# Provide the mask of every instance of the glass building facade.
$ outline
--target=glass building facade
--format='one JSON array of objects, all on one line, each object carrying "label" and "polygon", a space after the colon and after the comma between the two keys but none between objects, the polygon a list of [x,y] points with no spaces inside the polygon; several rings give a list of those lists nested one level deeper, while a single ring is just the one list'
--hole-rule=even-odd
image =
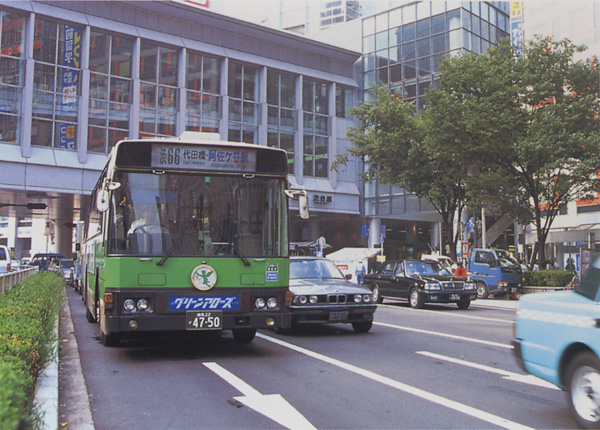
[{"label": "glass building facade", "polygon": [[[128,137],[174,136],[186,131],[222,132],[226,140],[286,148],[290,157],[290,174],[298,164],[303,176],[329,178],[329,163],[330,117],[336,114],[329,109],[330,96],[342,98],[356,89],[330,81],[321,80],[231,58],[219,57],[179,46],[170,46],[151,39],[109,33],[106,29],[62,23],[58,20],[26,13],[0,11],[1,51],[1,67],[0,142],[20,144],[24,107],[31,108],[31,145],[75,151],[81,148],[90,153],[107,153],[118,140]],[[33,75],[26,74],[26,51],[32,47]],[[32,89],[32,104],[22,98],[29,79]],[[337,117],[346,117],[346,103],[338,103]],[[33,34],[30,41],[26,30],[29,20],[33,20]],[[87,122],[85,132],[79,129]],[[302,145],[294,145],[297,138]],[[261,125],[266,131],[263,136]]]},{"label": "glass building facade", "polygon": [[[425,91],[437,83],[440,70],[439,63],[443,57],[460,55],[463,51],[482,54],[501,39],[509,36],[509,2],[499,2],[419,1],[384,11],[362,19],[363,98],[367,101],[375,94],[370,90],[376,87],[385,87],[404,101],[413,104],[417,110],[423,109],[425,104]],[[371,182],[364,185],[364,214],[372,220],[371,229],[377,233],[370,236],[370,245],[378,244],[383,236],[396,249],[386,250],[387,255],[415,257],[436,242],[439,235],[436,212],[426,200],[420,199],[400,187]]]},{"label": "glass building facade", "polygon": [[[22,2],[0,1],[0,151],[8,156],[0,158],[0,169],[11,173],[0,178],[0,192],[5,200],[17,201],[19,192],[34,191],[42,198],[50,196],[84,196],[91,191],[112,147],[121,139],[177,136],[186,131],[218,133],[223,140],[283,148],[288,152],[290,183],[308,190],[310,200],[318,202],[308,222],[292,217],[290,236],[295,241],[314,241],[326,231],[333,232],[335,214],[354,215],[354,230],[359,231],[360,206],[356,164],[339,172],[330,171],[332,154],[342,153],[349,144],[345,137],[346,128],[355,124],[346,111],[357,98],[359,85],[356,64],[361,58],[359,53],[213,13],[207,10],[174,2]],[[344,239],[342,222],[338,236]],[[64,213],[74,213],[70,206]]]}]

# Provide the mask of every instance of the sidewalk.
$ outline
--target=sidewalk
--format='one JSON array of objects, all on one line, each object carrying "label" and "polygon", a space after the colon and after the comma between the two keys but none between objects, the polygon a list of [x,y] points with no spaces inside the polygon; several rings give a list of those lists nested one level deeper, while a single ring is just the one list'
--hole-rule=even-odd
[{"label": "sidewalk", "polygon": [[36,409],[41,417],[43,430],[69,429],[76,430],[94,430],[94,427],[86,384],[81,366],[78,347],[74,332],[68,296],[71,291],[67,290],[65,300],[60,314],[57,344],[55,348],[55,357],[40,376],[37,385],[37,392],[34,400]]}]

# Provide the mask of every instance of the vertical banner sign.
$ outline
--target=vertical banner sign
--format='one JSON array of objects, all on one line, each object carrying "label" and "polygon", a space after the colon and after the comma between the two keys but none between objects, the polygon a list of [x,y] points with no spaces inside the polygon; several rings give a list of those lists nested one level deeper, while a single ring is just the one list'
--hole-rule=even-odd
[{"label": "vertical banner sign", "polygon": [[517,56],[522,56],[523,52],[524,37],[523,30],[522,2],[510,2],[510,35],[512,44],[516,51]]},{"label": "vertical banner sign", "polygon": [[61,114],[77,115],[77,99],[78,69],[80,66],[81,44],[81,33],[79,29],[64,24],[64,33],[63,48],[62,65],[65,66],[62,70],[62,75],[60,83],[62,97],[60,109]]}]

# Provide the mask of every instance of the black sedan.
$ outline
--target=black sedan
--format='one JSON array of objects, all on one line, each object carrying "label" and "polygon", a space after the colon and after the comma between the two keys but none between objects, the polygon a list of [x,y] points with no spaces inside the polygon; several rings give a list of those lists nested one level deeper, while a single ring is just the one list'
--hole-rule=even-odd
[{"label": "black sedan", "polygon": [[348,281],[333,262],[324,258],[310,257],[290,257],[290,287],[293,297],[290,308],[293,326],[310,323],[350,323],[356,333],[367,333],[371,329],[373,322],[373,315],[376,309],[371,291],[367,288]]},{"label": "black sedan", "polygon": [[407,299],[411,307],[420,308],[426,303],[456,303],[460,309],[467,309],[470,305],[471,301],[477,298],[476,284],[471,279],[455,277],[439,263],[431,261],[410,260],[386,261],[379,271],[365,276],[363,284],[371,289],[376,303],[381,303],[384,298]]}]

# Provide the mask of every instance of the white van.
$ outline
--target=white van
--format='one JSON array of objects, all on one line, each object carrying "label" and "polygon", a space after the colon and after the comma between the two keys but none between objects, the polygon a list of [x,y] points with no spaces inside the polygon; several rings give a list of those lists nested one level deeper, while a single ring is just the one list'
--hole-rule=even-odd
[{"label": "white van", "polygon": [[1,245],[0,246],[0,273],[6,273],[11,271],[11,257],[10,250],[7,246]]}]

